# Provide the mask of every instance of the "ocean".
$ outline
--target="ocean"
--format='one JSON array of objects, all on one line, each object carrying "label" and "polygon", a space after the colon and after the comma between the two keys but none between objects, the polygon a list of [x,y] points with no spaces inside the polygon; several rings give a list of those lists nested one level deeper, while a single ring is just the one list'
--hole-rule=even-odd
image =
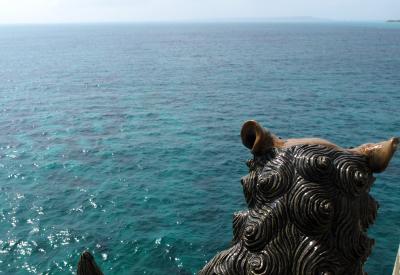
[{"label": "ocean", "polygon": [[[228,247],[232,237],[232,213],[246,208],[240,178],[247,174],[246,160],[252,156],[241,143],[240,130],[244,120],[255,119],[281,137],[322,137],[345,147],[384,140],[400,134],[400,24],[372,23],[149,23],[145,24],[0,25],[0,274],[74,274],[81,251],[90,250],[105,274],[194,274],[219,251]],[[371,193],[380,204],[377,221],[368,233],[377,241],[365,267],[369,274],[391,274],[400,238],[400,156],[399,152],[384,173],[378,175]]]}]

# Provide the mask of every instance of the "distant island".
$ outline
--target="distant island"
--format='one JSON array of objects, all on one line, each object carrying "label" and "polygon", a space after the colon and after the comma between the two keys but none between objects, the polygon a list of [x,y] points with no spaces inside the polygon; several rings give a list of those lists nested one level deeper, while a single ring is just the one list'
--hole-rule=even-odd
[{"label": "distant island", "polygon": [[392,23],[400,23],[400,19],[398,20],[388,20],[385,22]]},{"label": "distant island", "polygon": [[258,23],[323,23],[334,22],[334,20],[309,16],[292,16],[290,17],[257,17],[251,18],[243,17],[221,18],[216,18],[210,19],[207,21],[216,22],[235,22]]}]

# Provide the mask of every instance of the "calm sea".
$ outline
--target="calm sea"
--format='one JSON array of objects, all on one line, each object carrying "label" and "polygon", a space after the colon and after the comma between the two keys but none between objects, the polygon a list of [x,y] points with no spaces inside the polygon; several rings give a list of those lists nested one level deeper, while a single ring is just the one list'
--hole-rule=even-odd
[{"label": "calm sea", "polygon": [[[241,143],[239,135],[242,123],[248,119],[256,119],[281,137],[319,136],[347,147],[400,135],[400,24],[370,23],[297,24],[136,24],[0,26],[0,271],[4,274],[74,274],[80,252],[86,249],[92,251],[105,274],[194,274],[217,252],[228,247],[232,234],[231,225],[232,213],[246,208],[239,179],[247,173],[245,162],[252,155]],[[370,274],[390,274],[400,239],[400,157],[398,153],[385,173],[379,176],[371,192],[380,203],[379,216],[370,233],[377,241],[366,268]]]}]

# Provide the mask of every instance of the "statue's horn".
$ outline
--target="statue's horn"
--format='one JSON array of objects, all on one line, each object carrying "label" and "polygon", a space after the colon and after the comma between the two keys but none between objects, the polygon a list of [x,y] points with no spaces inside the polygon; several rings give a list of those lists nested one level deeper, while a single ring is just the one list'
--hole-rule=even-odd
[{"label": "statue's horn", "polygon": [[368,160],[369,166],[374,173],[379,173],[385,170],[389,163],[393,155],[396,150],[399,143],[399,137],[395,137],[397,138],[392,138],[386,141],[374,144],[365,144],[353,149],[357,152],[366,156]]},{"label": "statue's horn", "polygon": [[264,153],[270,148],[274,147],[274,143],[277,138],[267,130],[260,125],[257,121],[253,120],[249,120],[244,123],[241,130],[241,135],[242,143],[248,148],[249,148],[254,155],[259,155]]}]

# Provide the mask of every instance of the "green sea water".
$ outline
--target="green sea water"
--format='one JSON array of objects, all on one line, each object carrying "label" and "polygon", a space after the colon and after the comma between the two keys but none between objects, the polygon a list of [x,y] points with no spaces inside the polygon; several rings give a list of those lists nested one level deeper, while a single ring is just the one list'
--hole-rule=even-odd
[{"label": "green sea water", "polygon": [[[239,179],[247,173],[245,162],[252,155],[241,143],[239,133],[244,120],[255,119],[282,137],[323,137],[345,147],[383,140],[400,134],[400,25],[379,23],[291,24],[278,23],[218,24],[133,24],[0,26],[0,274],[73,274],[81,251],[91,250],[105,274],[194,274],[218,251],[228,248],[232,235],[232,213],[246,208]],[[376,223],[368,232],[377,242],[365,268],[370,274],[391,274],[400,236],[400,155],[396,155],[384,174],[379,175],[371,192],[380,205]]]}]

